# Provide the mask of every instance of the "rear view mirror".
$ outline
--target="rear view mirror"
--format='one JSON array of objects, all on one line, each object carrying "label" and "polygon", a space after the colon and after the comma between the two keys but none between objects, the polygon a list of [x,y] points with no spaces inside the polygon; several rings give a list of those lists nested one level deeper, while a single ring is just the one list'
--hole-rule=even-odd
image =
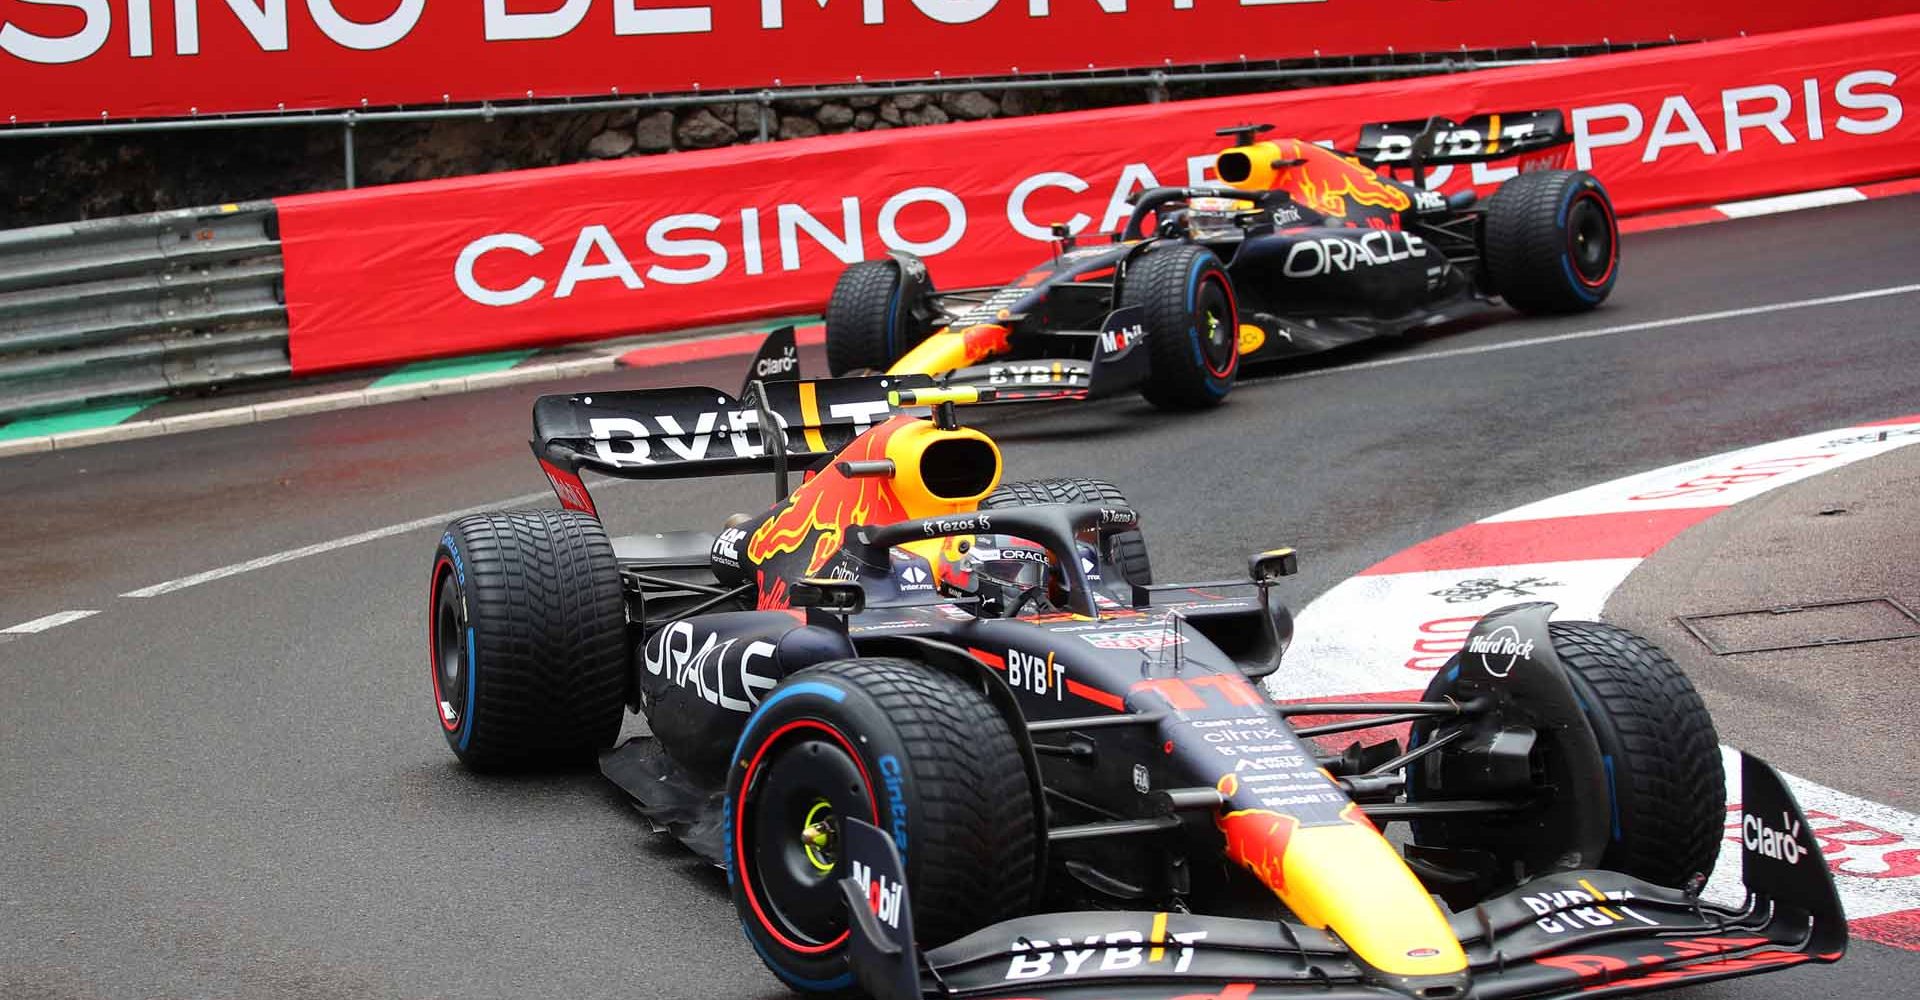
[{"label": "rear view mirror", "polygon": [[1254,583],[1264,586],[1275,582],[1282,577],[1293,575],[1299,571],[1296,551],[1291,548],[1279,548],[1255,554],[1249,560],[1249,576]]},{"label": "rear view mirror", "polygon": [[790,602],[792,607],[811,609],[842,615],[855,615],[864,610],[864,590],[859,584],[847,581],[822,578],[806,578],[794,583],[790,589]]}]

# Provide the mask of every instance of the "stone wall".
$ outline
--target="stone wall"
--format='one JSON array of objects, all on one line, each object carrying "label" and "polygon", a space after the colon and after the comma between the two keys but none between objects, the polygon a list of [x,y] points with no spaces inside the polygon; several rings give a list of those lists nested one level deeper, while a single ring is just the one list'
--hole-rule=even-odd
[{"label": "stone wall", "polygon": [[[344,140],[339,126],[298,126],[66,137],[0,137],[0,229],[335,189],[344,186]],[[356,181],[363,186],[717,147],[760,141],[761,107],[757,101],[718,101],[709,105],[671,110],[578,113],[412,123],[363,123],[355,128]],[[1183,85],[1154,96],[1140,85],[1026,90],[970,90],[936,95],[903,94],[776,100],[767,111],[771,140],[920,126],[1137,103],[1155,96],[1178,99],[1275,89],[1273,82],[1244,81],[1223,85]]]}]

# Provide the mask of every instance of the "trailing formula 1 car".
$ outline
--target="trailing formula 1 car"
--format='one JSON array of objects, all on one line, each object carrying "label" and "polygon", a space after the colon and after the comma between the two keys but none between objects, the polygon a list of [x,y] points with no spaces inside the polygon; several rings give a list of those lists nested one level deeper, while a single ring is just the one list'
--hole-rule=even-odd
[{"label": "trailing formula 1 car", "polygon": [[[864,371],[941,376],[946,384],[994,387],[1000,402],[1092,397],[1137,387],[1150,402],[1173,409],[1216,405],[1229,394],[1242,363],[1275,359],[1451,320],[1498,298],[1527,313],[1572,312],[1594,308],[1608,297],[1618,273],[1617,223],[1606,190],[1586,172],[1557,169],[1569,141],[1558,110],[1482,115],[1459,124],[1440,119],[1368,125],[1355,153],[1333,151],[1300,139],[1258,140],[1267,124],[1222,129],[1236,142],[1214,160],[1220,185],[1151,188],[1136,196],[1130,219],[1111,244],[1079,246],[1066,226],[1055,226],[1055,256],[1005,286],[937,292],[924,262],[905,252],[850,266],[837,282],[825,314],[828,362],[834,376]],[[1446,198],[1424,186],[1428,168],[1511,158],[1523,169],[1480,204],[1471,188]],[[1408,180],[1379,174],[1380,167],[1409,171]]]},{"label": "trailing formula 1 car", "polygon": [[[1138,515],[1110,483],[1070,478],[1003,484],[998,446],[954,417],[980,390],[937,387],[925,376],[752,383],[741,399],[709,387],[545,396],[534,405],[534,450],[564,509],[469,515],[441,536],[430,577],[429,642],[436,719],[452,751],[474,768],[548,764],[592,755],[648,818],[724,868],[745,935],[778,978],[803,994],[929,997],[1406,999],[1601,996],[1839,960],[1847,929],[1817,842],[1778,774],[1757,758],[1743,757],[1743,904],[1727,906],[1700,897],[1726,828],[1722,765],[1712,721],[1684,674],[1653,645],[1613,625],[1551,621],[1552,604],[1519,604],[1486,615],[1419,701],[1275,704],[1259,681],[1281,666],[1294,626],[1272,588],[1297,568],[1291,549],[1258,552],[1238,579],[1156,585]],[[770,508],[717,520],[715,531],[607,536],[582,471],[643,480],[770,471],[777,484]],[[1316,738],[1411,721],[1410,741],[1322,748]],[[644,716],[652,734],[609,750],[629,708]],[[1412,838],[1398,849],[1380,831],[1404,821]]]}]

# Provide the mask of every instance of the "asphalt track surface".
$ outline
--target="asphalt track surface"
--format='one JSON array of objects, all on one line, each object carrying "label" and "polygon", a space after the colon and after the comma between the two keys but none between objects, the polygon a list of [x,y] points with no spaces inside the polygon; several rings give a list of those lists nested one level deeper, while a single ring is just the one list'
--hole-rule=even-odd
[{"label": "asphalt track surface", "polygon": [[[524,443],[535,385],[0,460],[0,627],[74,609],[100,613],[35,634],[0,637],[0,995],[8,998],[753,997],[782,995],[741,937],[718,874],[646,828],[594,775],[482,778],[459,769],[436,730],[423,657],[427,562],[444,512],[530,498],[546,489]],[[1586,317],[1473,324],[1261,374],[1218,413],[1168,419],[1129,399],[1058,410],[973,414],[1006,448],[1009,478],[1079,473],[1116,479],[1146,516],[1158,577],[1169,580],[1239,573],[1246,552],[1285,542],[1304,554],[1289,596],[1297,605],[1389,553],[1487,514],[1616,476],[1819,429],[1920,411],[1920,289],[1700,321],[1687,317],[1912,285],[1920,236],[1920,198],[1902,198],[1625,238],[1625,270],[1610,306]],[[1693,998],[1901,997],[1920,976],[1920,956],[1859,942],[1844,963],[1673,993]],[[605,488],[600,505],[614,528],[712,528],[723,512],[766,504],[764,479]],[[737,385],[739,359],[611,374],[576,386]],[[144,597],[120,595],[250,560],[255,568]],[[1834,760],[1872,761],[1873,747],[1843,730],[1825,735]],[[341,547],[323,544],[415,520],[428,525]],[[1653,327],[1532,344],[1538,338],[1645,323]],[[312,545],[300,558],[261,559]]]}]

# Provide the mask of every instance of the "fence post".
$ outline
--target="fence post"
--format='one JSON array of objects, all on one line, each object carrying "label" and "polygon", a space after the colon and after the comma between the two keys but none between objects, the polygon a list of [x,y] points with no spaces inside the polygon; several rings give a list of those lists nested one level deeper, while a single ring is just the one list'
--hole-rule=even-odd
[{"label": "fence post", "polygon": [[344,168],[346,189],[354,189],[356,184],[355,128],[356,124],[354,112],[347,111],[343,128]]},{"label": "fence post", "polygon": [[1149,104],[1156,104],[1165,103],[1170,97],[1167,86],[1167,74],[1161,70],[1156,70],[1151,74],[1150,83],[1147,92],[1147,100]]}]

